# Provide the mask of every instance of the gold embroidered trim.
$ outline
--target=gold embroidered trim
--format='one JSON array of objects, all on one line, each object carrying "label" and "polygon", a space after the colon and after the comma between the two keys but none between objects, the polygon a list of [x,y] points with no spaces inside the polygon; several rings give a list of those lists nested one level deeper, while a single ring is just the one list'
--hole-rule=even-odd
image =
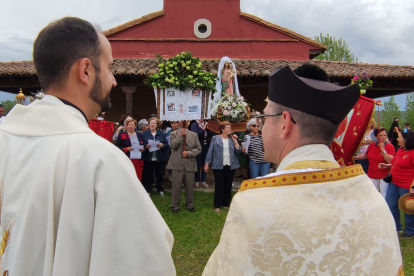
[{"label": "gold embroidered trim", "polygon": [[253,179],[245,180],[240,187],[239,192],[251,189],[269,187],[291,186],[296,185],[319,183],[337,181],[354,177],[359,176],[365,174],[360,164],[334,169],[309,172],[295,173],[281,175],[273,177],[262,178],[258,179]]},{"label": "gold embroidered trim", "polygon": [[10,235],[13,227],[17,219],[17,218],[16,214],[13,214],[6,222],[5,226],[3,228],[4,232],[2,240],[0,247],[0,257],[3,255],[8,244],[9,238],[10,240]]},{"label": "gold embroidered trim", "polygon": [[305,169],[309,168],[320,169],[335,169],[340,167],[338,163],[329,161],[322,160],[314,161],[316,160],[312,160],[308,161],[298,161],[291,164],[285,168],[285,170],[298,169]]},{"label": "gold embroidered trim", "polygon": [[403,265],[401,265],[398,273],[397,276],[404,276],[404,270]]}]

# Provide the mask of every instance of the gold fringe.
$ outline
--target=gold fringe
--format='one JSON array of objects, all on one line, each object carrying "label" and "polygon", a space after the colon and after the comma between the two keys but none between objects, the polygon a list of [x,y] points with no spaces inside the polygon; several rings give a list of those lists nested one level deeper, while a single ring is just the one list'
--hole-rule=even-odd
[{"label": "gold fringe", "polygon": [[246,190],[258,188],[273,187],[290,186],[308,184],[320,183],[336,181],[342,180],[362,175],[366,174],[365,173],[360,164],[355,165],[333,169],[324,170],[308,172],[285,174],[273,177],[268,177],[256,179],[250,179],[243,182],[239,190],[241,192]]}]

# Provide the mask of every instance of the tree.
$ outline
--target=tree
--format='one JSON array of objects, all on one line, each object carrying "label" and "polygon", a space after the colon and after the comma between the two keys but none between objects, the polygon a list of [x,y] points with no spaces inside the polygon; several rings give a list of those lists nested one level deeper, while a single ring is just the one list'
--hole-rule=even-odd
[{"label": "tree", "polygon": [[6,101],[2,101],[0,104],[3,105],[4,109],[4,114],[7,114],[17,103],[17,101],[13,101],[7,100]]},{"label": "tree", "polygon": [[321,32],[320,36],[315,36],[315,40],[329,47],[325,52],[319,55],[314,59],[319,60],[342,61],[349,62],[358,62],[358,58],[356,58],[353,52],[349,48],[345,41],[341,38],[338,40],[328,34],[325,37]]},{"label": "tree", "polygon": [[414,92],[410,92],[412,93],[407,93],[407,97],[405,109],[406,110],[405,117],[405,122],[409,122],[410,124],[414,124]]},{"label": "tree", "polygon": [[381,113],[381,126],[385,127],[388,131],[392,123],[394,118],[396,118],[396,117],[401,119],[401,112],[398,105],[396,104],[394,96],[391,96],[388,101],[384,101],[384,109]]}]

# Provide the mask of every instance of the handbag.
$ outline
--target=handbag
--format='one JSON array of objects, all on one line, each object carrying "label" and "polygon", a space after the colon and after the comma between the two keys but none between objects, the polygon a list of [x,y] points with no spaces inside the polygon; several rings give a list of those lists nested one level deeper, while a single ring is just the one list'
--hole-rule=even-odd
[{"label": "handbag", "polygon": [[392,175],[391,173],[393,169],[399,158],[399,156],[391,169],[390,173],[387,174],[385,178],[383,178],[383,181],[389,184],[390,182],[391,184],[392,179]]},{"label": "handbag", "polygon": [[385,178],[383,178],[383,181],[389,184],[390,182],[391,184],[392,178],[391,172],[387,174]]}]

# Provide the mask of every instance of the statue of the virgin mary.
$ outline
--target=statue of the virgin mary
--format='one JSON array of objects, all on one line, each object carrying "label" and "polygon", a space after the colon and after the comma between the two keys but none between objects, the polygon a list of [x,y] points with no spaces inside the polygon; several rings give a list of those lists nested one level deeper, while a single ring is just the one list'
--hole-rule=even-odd
[{"label": "statue of the virgin mary", "polygon": [[237,75],[236,66],[229,57],[225,56],[220,61],[217,75],[218,79],[216,83],[216,87],[217,91],[214,95],[214,102],[218,102],[220,99],[222,94],[237,95],[237,97],[240,97],[240,93],[238,88]]}]

